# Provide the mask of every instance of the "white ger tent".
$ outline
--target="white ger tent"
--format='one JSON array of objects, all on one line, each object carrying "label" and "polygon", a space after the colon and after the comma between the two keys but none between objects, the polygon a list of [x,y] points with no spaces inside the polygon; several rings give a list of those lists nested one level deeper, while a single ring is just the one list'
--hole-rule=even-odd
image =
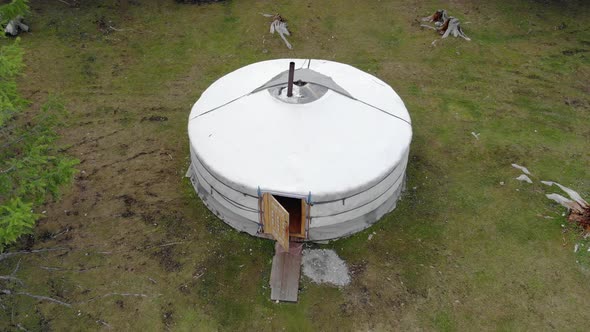
[{"label": "white ger tent", "polygon": [[[412,134],[411,121],[404,103],[389,85],[375,77],[348,65],[330,61],[310,59],[280,59],[254,63],[227,74],[211,85],[194,105],[190,114],[188,128],[192,163],[187,174],[203,202],[221,219],[236,229],[255,235],[275,238],[281,243],[295,237],[313,241],[330,240],[363,230],[394,209],[405,184],[405,173]],[[291,61],[295,66],[291,97],[287,94]]]}]

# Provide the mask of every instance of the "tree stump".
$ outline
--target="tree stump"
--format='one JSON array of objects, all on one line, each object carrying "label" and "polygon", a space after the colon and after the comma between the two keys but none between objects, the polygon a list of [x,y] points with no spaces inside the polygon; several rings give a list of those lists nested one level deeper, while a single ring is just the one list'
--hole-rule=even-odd
[{"label": "tree stump", "polygon": [[440,9],[431,15],[427,17],[422,18],[422,21],[429,22],[434,22],[435,26],[441,26],[449,17],[447,11],[443,9]]},{"label": "tree stump", "polygon": [[270,25],[270,33],[274,35],[275,30],[283,40],[288,48],[292,50],[292,46],[286,38],[285,36],[290,36],[291,34],[289,30],[285,19],[278,13],[273,15],[267,14],[262,14],[263,16],[272,18],[272,21]]},{"label": "tree stump", "polygon": [[442,33],[442,38],[447,38],[449,35],[453,35],[455,37],[461,37],[468,41],[472,40],[471,39],[465,35],[460,25],[460,21],[456,18],[452,17],[449,17],[438,30],[441,35]]},{"label": "tree stump", "polygon": [[420,26],[436,30],[443,37],[441,38],[446,38],[450,35],[457,37],[461,37],[468,41],[472,40],[465,35],[461,27],[460,22],[457,18],[448,15],[447,11],[443,9],[438,10],[430,16],[424,17],[421,20],[425,22],[429,22],[434,23],[434,27],[427,25],[423,24]]}]

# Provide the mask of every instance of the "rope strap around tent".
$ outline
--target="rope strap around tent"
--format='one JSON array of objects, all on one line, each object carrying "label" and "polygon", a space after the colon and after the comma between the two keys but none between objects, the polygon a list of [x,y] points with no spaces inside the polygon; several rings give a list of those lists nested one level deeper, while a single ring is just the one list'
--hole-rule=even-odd
[{"label": "rope strap around tent", "polygon": [[398,119],[403,121],[407,123],[407,124],[411,126],[411,122],[408,121],[396,115],[390,113],[378,107],[361,100],[360,99],[352,98],[354,100],[364,104],[381,112]]},{"label": "rope strap around tent", "polygon": [[[214,187],[208,180],[201,176],[204,183],[206,183],[210,188],[210,195],[213,195],[214,192],[224,199],[230,204],[234,206],[239,209],[249,212],[251,212],[258,213],[259,211],[255,209],[242,204],[232,199],[225,195]],[[197,176],[197,181],[199,181],[199,176],[197,172],[196,178]]]},{"label": "rope strap around tent", "polygon": [[258,228],[257,232],[258,234],[263,233],[264,229],[263,219],[264,217],[264,212],[263,208],[264,208],[263,204],[262,193],[260,187],[261,186],[258,186],[257,191],[258,197],[259,217]]},{"label": "rope strap around tent", "polygon": [[[199,163],[202,168],[214,179],[220,183],[224,186],[243,195],[248,196],[253,198],[257,198],[257,196],[241,191],[229,186],[222,181],[222,180],[215,176],[213,172],[210,171],[200,159],[197,155],[198,154],[194,153],[194,156]],[[202,176],[208,184],[210,183],[204,178],[206,177]]]},{"label": "rope strap around tent", "polygon": [[361,208],[374,202],[383,196],[397,184],[398,184],[399,187],[399,181],[405,173],[401,173],[396,179],[386,190],[371,200],[363,204],[347,210],[327,215],[316,215],[315,218],[322,218],[331,217],[339,215],[353,211]]},{"label": "rope strap around tent", "polygon": [[189,119],[189,122],[194,119],[206,114],[210,113],[221,108],[230,104],[238,100],[251,94],[251,92],[250,92],[227,102],[219,106],[213,108],[209,110],[199,114]]},{"label": "rope strap around tent", "polygon": [[[341,95],[364,104],[381,112],[385,114],[406,122],[410,127],[412,123],[394,114],[388,112],[378,107],[356,98],[350,95],[344,94],[325,85],[316,83],[314,81],[314,84],[318,85],[335,92]],[[255,89],[253,91],[236,98],[225,103],[221,105],[199,114],[189,119],[189,122],[194,119],[206,114],[210,113],[230,104],[253,93],[263,91]],[[276,87],[286,84],[282,82],[274,85],[269,86],[268,88]]]}]

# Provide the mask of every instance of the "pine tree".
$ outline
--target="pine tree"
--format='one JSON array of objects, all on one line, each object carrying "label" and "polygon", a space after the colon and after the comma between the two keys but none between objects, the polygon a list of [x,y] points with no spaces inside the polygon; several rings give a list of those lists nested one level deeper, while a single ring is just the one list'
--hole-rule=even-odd
[{"label": "pine tree", "polygon": [[[71,180],[76,171],[74,166],[79,162],[58,152],[55,143],[58,136],[55,129],[61,122],[66,111],[63,104],[56,98],[50,98],[32,119],[25,121],[18,116],[30,104],[18,94],[16,80],[24,68],[22,60],[23,52],[18,39],[0,48],[0,252],[9,244],[14,242],[23,234],[30,233],[40,215],[34,212],[35,208],[50,198],[58,195],[60,187]],[[14,0],[10,3],[0,7],[0,14],[3,21],[25,13],[28,9],[26,0]]]}]

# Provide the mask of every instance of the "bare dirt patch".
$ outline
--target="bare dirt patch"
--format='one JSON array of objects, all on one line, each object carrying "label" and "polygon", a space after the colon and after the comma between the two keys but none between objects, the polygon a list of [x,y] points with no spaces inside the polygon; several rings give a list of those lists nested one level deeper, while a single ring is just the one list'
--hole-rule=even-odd
[{"label": "bare dirt patch", "polygon": [[165,247],[155,251],[155,252],[151,255],[157,259],[161,267],[167,272],[173,272],[181,270],[182,265],[176,258],[173,247]]}]

